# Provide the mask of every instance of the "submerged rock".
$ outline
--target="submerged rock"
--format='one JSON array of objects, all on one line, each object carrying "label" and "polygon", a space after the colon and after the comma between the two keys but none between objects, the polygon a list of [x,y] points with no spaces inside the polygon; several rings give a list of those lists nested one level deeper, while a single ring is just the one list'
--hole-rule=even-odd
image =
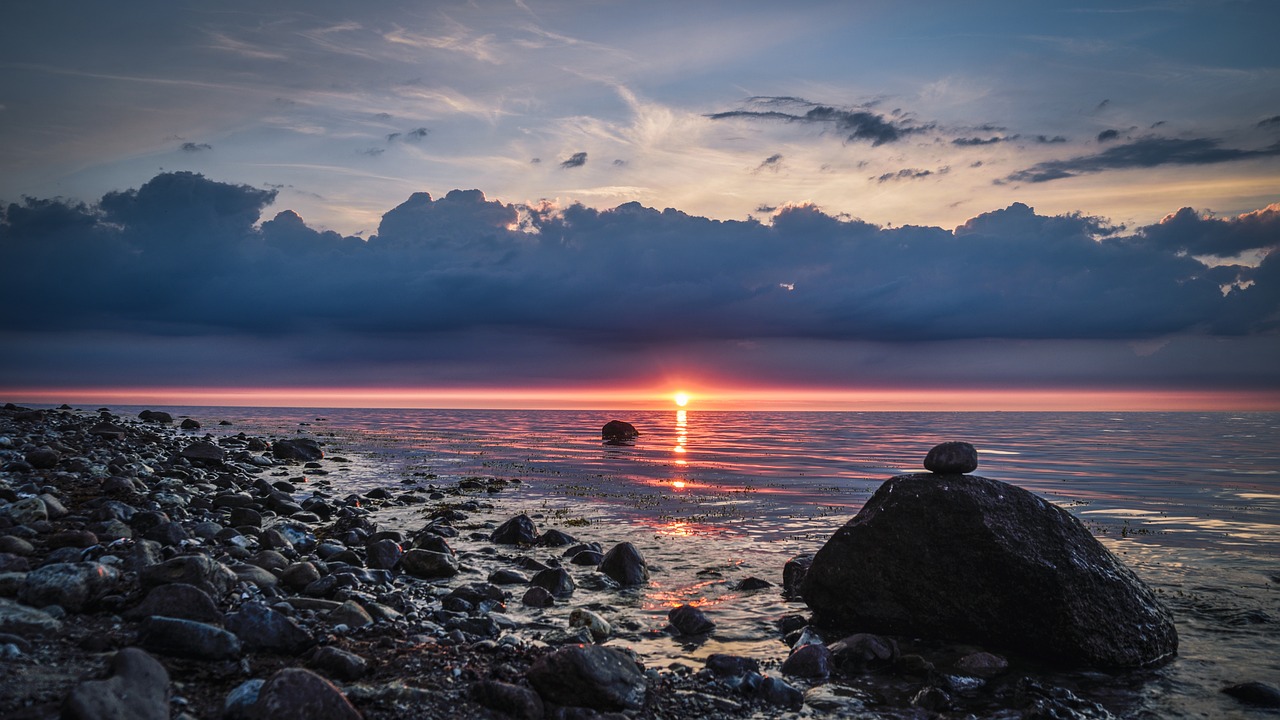
[{"label": "submerged rock", "polygon": [[1222,692],[1246,704],[1268,708],[1280,708],[1280,690],[1260,682],[1248,682],[1225,687]]},{"label": "submerged rock", "polygon": [[1177,651],[1177,636],[1170,614],[1152,591],[1067,512],[1021,488],[977,476],[916,474],[894,477],[881,486],[858,514],[832,536],[815,557],[800,589],[819,624],[867,631],[964,642],[1008,649],[1060,663],[1106,667],[1137,667],[1169,660]]}]

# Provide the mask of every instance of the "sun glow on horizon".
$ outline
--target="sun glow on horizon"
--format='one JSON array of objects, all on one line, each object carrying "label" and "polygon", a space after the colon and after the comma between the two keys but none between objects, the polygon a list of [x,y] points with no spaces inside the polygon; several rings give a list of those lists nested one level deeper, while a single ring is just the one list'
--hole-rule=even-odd
[{"label": "sun glow on horizon", "polygon": [[[652,386],[629,386],[623,383],[599,387],[367,388],[335,387],[293,388],[126,387],[120,388],[0,388],[0,401],[39,404],[268,407],[541,410],[583,410],[650,411],[670,408],[673,400],[681,414],[694,397],[689,391],[672,392]],[[717,387],[703,385],[697,392],[699,411],[899,411],[904,412],[1031,411],[1280,411],[1280,391],[1265,392],[1189,390],[911,388]]]}]

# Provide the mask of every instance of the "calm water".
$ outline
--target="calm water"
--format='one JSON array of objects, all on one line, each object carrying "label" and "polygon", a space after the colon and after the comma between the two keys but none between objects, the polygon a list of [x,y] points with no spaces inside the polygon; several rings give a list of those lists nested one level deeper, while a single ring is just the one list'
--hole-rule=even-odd
[{"label": "calm water", "polygon": [[[1280,414],[1106,413],[764,413],[374,410],[294,410],[239,408],[181,408],[215,432],[313,434],[358,462],[328,477],[334,491],[449,483],[471,474],[521,479],[523,486],[500,496],[497,522],[522,509],[538,516],[539,527],[560,527],[586,540],[635,542],[658,571],[649,587],[632,594],[578,592],[573,605],[600,603],[606,616],[624,629],[620,639],[660,667],[676,660],[696,665],[711,652],[732,652],[781,661],[786,653],[772,622],[780,615],[806,611],[802,603],[786,602],[773,592],[738,593],[731,584],[751,574],[780,584],[782,563],[796,553],[813,551],[891,475],[919,470],[927,449],[944,440],[968,440],[980,449],[979,474],[1020,485],[1068,509],[1166,598],[1175,613],[1181,640],[1180,658],[1154,673],[1116,677],[1082,673],[1057,679],[1126,717],[1248,717],[1251,713],[1217,691],[1225,685],[1251,679],[1280,685]],[[698,600],[720,627],[709,641],[686,647],[659,632],[670,604]],[[598,428],[615,416],[631,421],[643,434],[633,446],[603,446]],[[562,626],[569,607],[545,612],[511,608],[526,620]],[[424,521],[410,509],[380,516],[380,523],[414,529]],[[228,429],[214,424],[225,417],[236,424]]]}]

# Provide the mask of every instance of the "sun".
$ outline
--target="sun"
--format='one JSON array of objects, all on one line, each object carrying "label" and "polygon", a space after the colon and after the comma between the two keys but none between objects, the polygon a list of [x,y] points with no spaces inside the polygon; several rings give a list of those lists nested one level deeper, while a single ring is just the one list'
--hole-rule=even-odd
[{"label": "sun", "polygon": [[685,392],[676,392],[673,398],[676,405],[680,407],[685,407],[688,403],[691,397]]}]

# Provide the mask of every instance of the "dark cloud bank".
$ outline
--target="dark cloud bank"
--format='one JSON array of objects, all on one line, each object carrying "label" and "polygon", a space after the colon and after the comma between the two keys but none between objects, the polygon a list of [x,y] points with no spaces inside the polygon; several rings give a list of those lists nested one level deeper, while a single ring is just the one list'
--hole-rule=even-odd
[{"label": "dark cloud bank", "polygon": [[[1213,220],[1185,208],[1155,225],[1128,231],[1087,215],[1042,216],[1021,203],[979,215],[953,231],[932,227],[887,228],[832,217],[811,206],[783,207],[772,222],[720,221],[628,203],[613,209],[523,207],[487,200],[480,191],[453,191],[438,199],[419,192],[384,215],[376,234],[367,240],[314,230],[290,210],[257,225],[276,192],[213,181],[192,173],[166,173],[131,191],[109,193],[95,205],[31,198],[7,206],[0,224],[0,334],[42,347],[0,362],[11,378],[44,377],[23,364],[63,362],[83,373],[86,362],[127,375],[127,351],[105,357],[68,338],[134,337],[140,352],[174,351],[171,361],[217,366],[220,357],[187,355],[184,346],[239,348],[289,339],[298,362],[375,361],[408,366],[427,358],[477,366],[500,353],[508,366],[565,363],[564,347],[621,357],[695,342],[745,348],[761,342],[799,373],[815,361],[805,354],[851,342],[867,347],[925,347],[942,340],[968,345],[971,363],[999,367],[1003,361],[972,350],[983,342],[1037,342],[1041,355],[1057,341],[1102,341],[1192,337],[1202,346],[1230,339],[1274,351],[1280,318],[1280,210],[1275,207],[1237,218]],[[1229,258],[1251,252],[1262,257],[1260,264],[1206,264],[1195,257]],[[858,362],[901,363],[888,355],[862,354]],[[506,340],[464,346],[463,336]],[[1276,371],[1250,380],[1279,384]]]}]

